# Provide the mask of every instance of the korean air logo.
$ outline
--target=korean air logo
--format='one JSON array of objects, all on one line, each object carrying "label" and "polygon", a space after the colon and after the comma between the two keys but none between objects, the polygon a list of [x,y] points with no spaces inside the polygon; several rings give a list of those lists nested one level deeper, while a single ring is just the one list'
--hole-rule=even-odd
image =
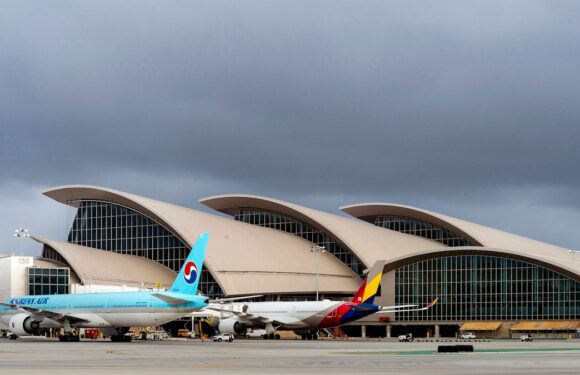
[{"label": "korean air logo", "polygon": [[184,272],[184,278],[187,284],[192,284],[196,281],[198,272],[198,268],[196,264],[192,261],[188,261],[185,265]]}]

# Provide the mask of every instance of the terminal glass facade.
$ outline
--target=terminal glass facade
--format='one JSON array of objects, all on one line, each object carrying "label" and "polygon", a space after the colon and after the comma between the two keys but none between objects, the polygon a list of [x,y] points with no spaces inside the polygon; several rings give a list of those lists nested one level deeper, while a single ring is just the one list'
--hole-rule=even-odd
[{"label": "terminal glass facade", "polygon": [[463,237],[449,230],[428,222],[406,217],[396,216],[377,216],[374,220],[374,225],[403,233],[410,234],[426,238],[443,244],[450,247],[465,246],[476,246],[476,245]]},{"label": "terminal glass facade", "polygon": [[396,269],[395,274],[396,304],[424,304],[439,296],[439,303],[432,309],[425,311],[396,313],[396,321],[415,321],[428,320],[451,321],[477,320],[580,319],[580,283],[554,271],[523,261],[493,256],[463,255],[436,258],[421,261]]},{"label": "terminal glass facade", "polygon": [[[144,257],[160,263],[178,272],[183,264],[191,248],[169,230],[149,217],[129,208],[108,202],[96,201],[80,201],[79,206],[68,237],[68,242],[84,246],[120,253]],[[209,272],[204,267],[200,277],[199,288],[201,293],[211,298],[220,298],[224,296],[218,284]]]},{"label": "terminal glass facade", "polygon": [[64,294],[69,293],[70,275],[68,268],[51,268],[32,267],[27,268],[28,280],[28,295],[41,295]]},{"label": "terminal glass facade", "polygon": [[251,208],[240,208],[235,215],[235,220],[264,227],[271,228],[294,234],[322,247],[327,251],[335,256],[342,262],[352,269],[353,272],[362,278],[363,276],[364,265],[353,253],[337,244],[335,240],[326,233],[308,224],[286,215],[261,209]]}]

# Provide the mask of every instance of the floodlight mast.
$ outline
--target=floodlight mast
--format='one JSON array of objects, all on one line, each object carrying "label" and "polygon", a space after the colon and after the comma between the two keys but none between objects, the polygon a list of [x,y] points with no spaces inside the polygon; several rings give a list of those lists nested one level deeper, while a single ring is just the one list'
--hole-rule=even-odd
[{"label": "floodlight mast", "polygon": [[17,228],[19,229],[15,229],[14,232],[13,236],[19,238],[20,240],[20,255],[22,258],[23,254],[23,246],[22,239],[26,237],[30,237],[29,229],[21,228]]},{"label": "floodlight mast", "polygon": [[316,245],[312,245],[311,250],[311,252],[316,253],[316,301],[320,300],[319,299],[319,257],[320,253],[323,253],[327,251],[324,247]]}]

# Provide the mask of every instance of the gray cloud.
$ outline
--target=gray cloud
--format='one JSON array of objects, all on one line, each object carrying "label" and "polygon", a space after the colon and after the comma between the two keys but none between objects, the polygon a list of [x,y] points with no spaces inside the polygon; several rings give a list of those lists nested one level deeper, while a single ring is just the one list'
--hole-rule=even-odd
[{"label": "gray cloud", "polygon": [[[363,5],[349,2],[173,2],[169,5],[153,1],[78,3],[65,1],[47,4],[21,2],[4,7],[0,17],[0,181],[2,216],[0,228],[4,233],[22,221],[63,239],[49,218],[61,211],[39,193],[46,187],[69,183],[87,183],[108,186],[191,206],[199,196],[230,192],[266,194],[328,210],[357,201],[395,201],[429,208],[570,247],[579,247],[574,224],[580,217],[578,162],[580,79],[577,68],[580,57],[580,6],[574,2],[547,3],[538,1],[488,2],[370,2]],[[14,240],[0,238],[0,246],[11,247]]]}]

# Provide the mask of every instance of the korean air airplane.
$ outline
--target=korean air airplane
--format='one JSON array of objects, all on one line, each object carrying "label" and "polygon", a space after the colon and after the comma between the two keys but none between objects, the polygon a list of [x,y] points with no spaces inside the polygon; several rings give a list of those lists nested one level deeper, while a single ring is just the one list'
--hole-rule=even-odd
[{"label": "korean air airplane", "polygon": [[10,329],[13,340],[19,336],[34,335],[42,328],[64,328],[65,335],[60,336],[60,341],[79,341],[79,336],[73,333],[75,328],[100,328],[111,337],[111,341],[131,341],[131,337],[125,334],[131,326],[158,326],[174,320],[207,306],[208,301],[207,297],[196,295],[208,241],[209,233],[203,233],[198,239],[171,287],[168,291],[98,293],[24,296],[10,299],[7,303],[0,303],[0,321]]},{"label": "korean air airplane", "polygon": [[380,306],[373,303],[381,281],[384,262],[377,262],[371,269],[351,302],[325,300],[321,301],[235,303],[226,305],[210,303],[206,309],[219,312],[219,318],[211,320],[221,333],[228,333],[242,335],[250,328],[265,329],[267,334],[264,338],[276,338],[275,330],[289,330],[293,331],[304,339],[317,339],[317,334],[319,330],[337,327],[358,320],[375,313],[386,313],[406,311],[420,311],[430,309],[437,303],[437,299],[424,306],[414,305]]}]

